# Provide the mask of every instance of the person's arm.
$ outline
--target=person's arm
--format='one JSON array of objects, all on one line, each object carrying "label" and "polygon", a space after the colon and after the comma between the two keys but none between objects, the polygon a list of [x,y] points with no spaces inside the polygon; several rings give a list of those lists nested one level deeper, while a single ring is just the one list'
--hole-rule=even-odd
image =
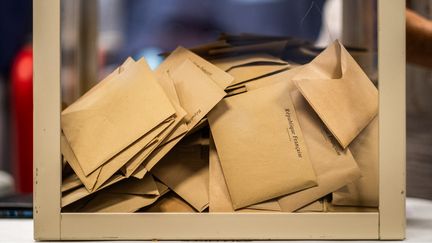
[{"label": "person's arm", "polygon": [[406,12],[406,54],[407,62],[413,63],[427,67],[432,68],[432,21],[429,20],[419,15],[411,10],[407,9]]}]

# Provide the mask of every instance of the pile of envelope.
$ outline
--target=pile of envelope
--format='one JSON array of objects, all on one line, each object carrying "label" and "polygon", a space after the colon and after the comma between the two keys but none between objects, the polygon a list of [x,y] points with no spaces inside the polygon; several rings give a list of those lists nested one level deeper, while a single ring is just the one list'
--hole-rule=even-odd
[{"label": "pile of envelope", "polygon": [[112,73],[61,113],[61,150],[63,157],[62,207],[65,212],[264,212],[270,211],[293,212],[352,210],[361,206],[365,211],[378,205],[378,90],[340,42],[336,41],[306,63],[292,61],[282,55],[292,43],[299,46],[299,42],[284,38],[264,38],[251,35],[242,37],[226,36],[215,42],[188,50],[181,47],[172,52],[156,70],[151,70],[143,58],[135,62],[130,58]]}]

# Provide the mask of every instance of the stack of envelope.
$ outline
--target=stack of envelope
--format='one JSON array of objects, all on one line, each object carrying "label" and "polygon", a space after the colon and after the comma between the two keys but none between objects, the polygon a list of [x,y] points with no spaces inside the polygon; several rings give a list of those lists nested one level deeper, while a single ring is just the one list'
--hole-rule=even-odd
[{"label": "stack of envelope", "polygon": [[[286,69],[241,82],[245,91],[226,98],[217,105],[208,116],[209,122],[214,143],[210,148],[210,212],[228,212],[255,209],[266,211],[280,211],[289,212],[314,210],[327,211],[320,207],[312,207],[325,197],[332,194],[331,209],[346,210],[347,206],[378,207],[378,131],[377,127],[378,95],[377,89],[340,42],[336,41],[310,61],[303,65],[291,62]],[[222,58],[212,62],[224,68]],[[234,85],[238,85],[235,78]]]},{"label": "stack of envelope", "polygon": [[144,59],[135,61],[130,58],[112,73],[62,112],[61,119],[62,130],[61,149],[63,157],[62,207],[65,212],[235,212],[243,213],[282,212],[367,211],[378,206],[378,90],[341,43],[337,40],[321,52],[305,52],[301,47],[313,48],[305,42],[287,37],[268,37],[246,34],[238,36],[223,35],[218,41],[189,49],[179,47],[170,53],[156,70],[150,70]]}]

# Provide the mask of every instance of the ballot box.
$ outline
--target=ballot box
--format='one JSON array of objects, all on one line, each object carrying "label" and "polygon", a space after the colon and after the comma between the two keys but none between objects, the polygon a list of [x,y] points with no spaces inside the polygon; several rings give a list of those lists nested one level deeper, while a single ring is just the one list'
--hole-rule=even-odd
[{"label": "ballot box", "polygon": [[[375,78],[370,78],[374,68],[360,62],[368,57],[353,54],[356,50],[336,40],[318,52],[315,57],[298,65],[266,55],[254,55],[246,64],[235,56],[219,59],[202,53],[209,45],[187,49],[180,47],[163,55],[168,58],[156,70],[158,80],[166,78],[161,70],[166,70],[175,85],[171,87],[164,81],[158,85],[145,60],[128,59],[81,98],[66,109],[62,105],[61,83],[64,78],[62,43],[62,0],[35,1],[33,5],[34,87],[34,238],[39,241],[54,240],[403,240],[405,236],[405,1],[377,0],[372,10],[377,12],[376,33],[367,33],[377,40],[377,70]],[[375,126],[377,151],[376,181],[368,185],[354,184],[366,175],[365,170],[355,163],[362,159],[368,165],[368,157],[358,158],[352,144],[373,122]],[[210,137],[204,143],[199,138],[191,143],[210,147],[210,153],[197,152],[205,157],[206,169],[197,174],[175,164],[188,162],[191,149],[177,149],[166,144],[181,140],[209,122]],[[313,131],[315,123],[304,117],[310,110],[321,125],[326,138],[320,137],[355,167],[339,166],[307,138]],[[257,38],[264,41],[267,37],[224,35],[219,40],[232,41],[228,47],[226,43],[213,43],[211,54],[240,53],[261,48],[259,44],[238,47],[231,43]],[[212,182],[215,171],[212,165],[217,159],[222,168],[218,177],[229,190],[212,196]],[[150,155],[137,164],[129,158],[115,168],[120,153],[143,156],[138,145],[145,149],[152,148]],[[264,80],[272,80],[273,75],[293,78],[292,86],[277,82],[270,88],[260,88]],[[281,141],[287,137],[292,153],[285,154],[285,146],[275,146],[265,141],[246,146],[248,141],[262,139]],[[137,195],[136,183],[151,178],[151,186],[144,196]],[[98,55],[88,40],[87,47],[73,52],[91,59]],[[332,63],[338,64],[337,78],[327,78],[325,68]],[[229,211],[212,206],[223,196],[227,196]],[[336,80],[340,82],[330,88],[315,85],[316,80]],[[289,126],[283,133],[268,134],[267,130],[276,129],[278,124],[288,122]],[[327,158],[330,166],[339,172],[325,177],[328,167],[316,165]],[[166,210],[161,200],[164,195],[171,195],[173,211]],[[287,47],[286,39],[277,36],[270,48]],[[366,21],[360,15],[353,19],[343,19],[343,24],[356,27],[355,21]],[[99,197],[94,195],[85,203],[77,205],[80,199],[98,191],[106,193]],[[143,108],[152,120],[151,125],[142,114],[129,111]],[[354,79],[366,79],[361,85],[349,85]],[[203,178],[208,178],[205,187],[194,187]],[[210,197],[195,197],[200,192],[208,193],[210,179]],[[187,98],[196,93],[205,103]],[[305,18],[318,7],[312,4],[305,14]],[[66,165],[71,167],[70,177],[64,177]],[[272,117],[273,111],[283,110],[281,117]],[[288,97],[289,103],[280,103],[277,97]],[[360,198],[347,197],[355,189]],[[339,60],[327,56],[336,50]],[[80,23],[92,29],[91,20]],[[129,180],[129,194],[122,191]],[[355,102],[350,113],[354,96],[364,100]],[[136,209],[129,204],[138,197]],[[140,77],[145,77],[148,83],[139,83]],[[113,118],[109,123],[98,116]],[[137,138],[133,129],[144,134]],[[237,139],[236,148],[228,144]],[[253,76],[266,71],[264,77]],[[273,161],[290,161],[290,165]],[[162,159],[166,166],[157,167]],[[180,178],[185,178],[186,182],[179,185]],[[77,138],[83,138],[87,144],[79,142]],[[188,57],[178,62],[181,55]],[[97,79],[87,74],[86,79]],[[264,166],[259,156],[264,156]],[[111,81],[120,76],[119,82]],[[321,196],[309,201],[316,194]],[[358,192],[368,187],[365,193]],[[98,176],[91,176],[97,170]]]}]

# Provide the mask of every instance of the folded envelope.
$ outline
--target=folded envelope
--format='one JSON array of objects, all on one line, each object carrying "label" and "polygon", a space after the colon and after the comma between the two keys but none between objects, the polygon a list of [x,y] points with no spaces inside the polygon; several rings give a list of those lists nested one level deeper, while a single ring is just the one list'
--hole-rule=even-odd
[{"label": "folded envelope", "polygon": [[298,213],[318,212],[324,212],[326,211],[325,206],[324,200],[320,199],[305,206],[301,208],[296,210],[295,212]]},{"label": "folded envelope", "polygon": [[296,89],[291,94],[292,99],[300,125],[300,127],[303,132],[304,140],[307,146],[312,164],[317,177],[318,186],[287,195],[278,200],[283,212],[291,212],[307,205],[332,192],[344,186],[360,177],[360,170],[351,153],[348,149],[343,150],[333,138],[326,130],[324,125],[306,101]]},{"label": "folded envelope", "polygon": [[184,145],[180,143],[172,150],[152,169],[151,173],[192,206],[198,211],[201,212],[208,207],[209,187],[208,154],[205,150],[205,146],[197,145]]},{"label": "folded envelope", "polygon": [[160,64],[156,70],[156,73],[167,72],[170,74],[187,59],[188,59],[195,65],[200,69],[218,85],[221,89],[225,89],[233,80],[233,77],[204,59],[200,57],[192,52],[180,46],[173,52]]},{"label": "folded envelope", "polygon": [[278,72],[285,70],[291,66],[284,61],[270,55],[264,54],[256,54],[254,55],[248,55],[225,58],[213,60],[212,63],[223,70],[229,73],[234,79],[228,87],[229,88],[249,81],[255,79]]},{"label": "folded envelope", "polygon": [[180,197],[174,193],[170,192],[167,193],[167,194],[159,198],[156,202],[144,209],[145,212],[195,212],[197,211]]},{"label": "folded envelope", "polygon": [[378,117],[377,115],[371,122],[354,140],[349,146],[354,158],[358,164],[362,173],[362,177],[361,178],[333,193],[333,197],[332,204],[346,206],[358,206],[377,207],[379,203],[379,145],[378,147],[379,140]]},{"label": "folded envelope", "polygon": [[80,212],[134,212],[141,208],[149,205],[155,202],[160,195],[157,185],[151,175],[148,175],[141,179],[130,178],[105,189],[97,193],[93,199],[88,202],[85,206],[79,209]]},{"label": "folded envelope", "polygon": [[316,185],[316,177],[314,173],[298,122],[294,108],[289,95],[290,87],[289,83],[277,83],[277,84],[248,92],[243,94],[227,98],[221,102],[208,114],[208,118],[211,130],[219,156],[228,189],[234,209],[241,208],[314,186]]},{"label": "folded envelope", "polygon": [[[226,185],[225,180],[222,169],[220,163],[219,157],[216,150],[212,137],[209,141],[209,212],[233,212],[235,211],[232,205],[230,196]],[[265,202],[249,206],[243,209],[235,210],[238,212],[245,212],[248,210],[255,210],[278,211],[282,211],[277,200],[273,200],[271,201]]]},{"label": "folded envelope", "polygon": [[126,69],[115,76],[102,81],[94,91],[78,100],[63,111],[61,117],[61,123],[62,129],[85,175],[87,176],[138,139],[176,113],[170,101],[158,83],[148,65],[142,59],[129,65]]},{"label": "folded envelope", "polygon": [[61,150],[63,155],[71,166],[76,174],[84,184],[88,191],[94,191],[98,189],[124,165],[129,161],[134,158],[135,155],[142,150],[148,151],[148,154],[156,148],[151,146],[155,139],[159,136],[170,127],[174,126],[174,119],[167,119],[167,120],[139,139],[130,146],[116,155],[103,165],[90,174],[86,176],[72,150],[69,143],[63,134],[61,137]]},{"label": "folded envelope", "polygon": [[87,197],[94,194],[94,193],[112,185],[125,179],[125,177],[124,176],[119,174],[115,174],[107,181],[100,187],[97,190],[90,192],[83,186],[75,189],[64,192],[63,192],[61,200],[61,206],[62,208],[67,206],[77,201]]},{"label": "folded envelope", "polygon": [[346,148],[351,142],[369,123],[377,113],[378,109],[378,92],[376,88],[366,75],[340,42],[336,41],[326,49],[311,62],[303,67],[302,69],[293,79],[302,94],[318,115],[343,148]]},{"label": "folded envelope", "polygon": [[288,65],[288,63],[276,57],[266,54],[259,53],[257,54],[253,54],[236,56],[211,60],[211,63],[218,67],[226,72],[228,72],[236,68],[252,66],[257,65],[257,66],[262,65],[273,65],[278,66],[276,65],[283,66]]},{"label": "folded envelope", "polygon": [[64,192],[78,187],[82,185],[82,183],[81,181],[76,174],[73,174],[69,176],[62,180],[61,191],[62,192]]},{"label": "folded envelope", "polygon": [[176,113],[170,128],[165,130],[157,136],[152,145],[143,150],[132,159],[128,161],[124,168],[124,172],[126,177],[130,177],[153,151],[160,145],[167,142],[172,140],[186,133],[188,127],[184,124],[183,119],[187,114],[186,112],[180,105],[179,99],[176,92],[173,81],[168,77],[168,74],[163,74],[157,75],[158,81],[161,86],[165,92],[168,96],[175,109]]},{"label": "folded envelope", "polygon": [[[187,114],[184,119],[184,122],[187,126],[190,132],[206,115],[226,94],[222,89],[199,68],[188,59],[187,59],[170,74],[175,86],[179,99],[181,107],[185,110]],[[186,135],[184,134],[167,143],[165,143],[153,152],[144,162],[147,170],[149,171]]]},{"label": "folded envelope", "polygon": [[[245,84],[245,88],[248,90],[252,90],[260,88],[265,86],[269,86],[279,82],[288,82],[292,83],[293,76],[294,78],[296,74],[300,72],[303,66],[297,66],[287,70],[283,71],[272,75],[257,79],[256,79]],[[294,84],[292,84],[292,85],[294,89]]]}]

